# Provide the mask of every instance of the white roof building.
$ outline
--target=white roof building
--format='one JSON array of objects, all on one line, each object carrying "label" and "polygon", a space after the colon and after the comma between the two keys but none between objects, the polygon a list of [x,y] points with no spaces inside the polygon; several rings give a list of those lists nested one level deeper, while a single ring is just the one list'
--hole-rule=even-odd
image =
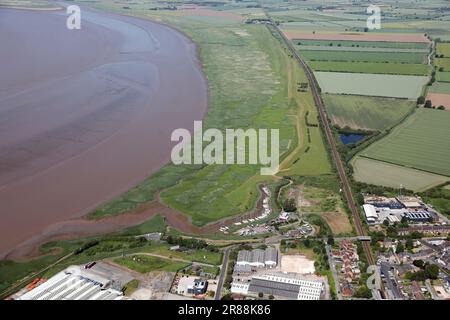
[{"label": "white roof building", "polygon": [[265,255],[264,263],[266,267],[270,267],[271,268],[277,266],[278,262],[278,251],[276,248],[272,247],[267,247],[265,250],[264,257]]},{"label": "white roof building", "polygon": [[112,282],[108,279],[104,278],[79,266],[71,266],[60,272],[42,284],[31,290],[18,298],[18,300],[122,300],[124,297],[122,292],[108,287]]},{"label": "white roof building", "polygon": [[378,222],[378,212],[377,214],[376,209],[373,205],[369,204],[364,204],[363,207],[367,222],[370,224],[373,224]]},{"label": "white roof building", "polygon": [[255,295],[261,293],[268,295],[273,295],[280,298],[294,300],[319,300],[324,292],[325,288],[323,280],[317,279],[311,279],[280,273],[275,273],[273,274],[268,274],[253,276],[250,283],[233,282],[231,288],[231,292],[246,295]]},{"label": "white roof building", "polygon": [[269,267],[271,268],[276,266],[278,263],[278,252],[276,248],[272,247],[268,247],[264,250],[260,249],[255,249],[251,251],[245,250],[239,250],[236,263],[237,266],[243,266],[247,265],[258,268]]}]

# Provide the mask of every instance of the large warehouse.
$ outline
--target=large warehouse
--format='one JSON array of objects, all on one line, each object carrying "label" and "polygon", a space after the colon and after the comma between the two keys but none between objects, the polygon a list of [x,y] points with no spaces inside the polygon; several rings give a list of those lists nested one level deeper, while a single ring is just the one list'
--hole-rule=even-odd
[{"label": "large warehouse", "polygon": [[105,278],[91,270],[78,266],[71,266],[60,272],[42,284],[28,292],[18,298],[18,300],[122,300],[124,297],[122,292],[111,288],[111,280]]},{"label": "large warehouse", "polygon": [[248,265],[252,267],[262,268],[265,267],[272,268],[277,266],[278,262],[278,252],[276,248],[268,247],[264,250],[260,249],[255,249],[251,251],[245,250],[238,251],[238,255],[236,265],[239,266],[243,266]]},{"label": "large warehouse", "polygon": [[232,282],[231,292],[246,295],[257,295],[262,292],[265,295],[272,295],[279,298],[294,300],[319,300],[324,295],[325,287],[323,280],[296,276],[282,273],[275,273],[273,274],[269,274],[254,276],[251,279],[250,283]]}]

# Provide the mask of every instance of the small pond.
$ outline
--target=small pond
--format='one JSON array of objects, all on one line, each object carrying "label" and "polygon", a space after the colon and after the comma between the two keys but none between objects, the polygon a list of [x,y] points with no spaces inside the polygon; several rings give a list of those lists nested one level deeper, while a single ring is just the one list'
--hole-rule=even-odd
[{"label": "small pond", "polygon": [[365,138],[365,135],[361,134],[345,134],[341,133],[343,134],[339,134],[340,138],[344,145],[353,144],[357,143]]}]

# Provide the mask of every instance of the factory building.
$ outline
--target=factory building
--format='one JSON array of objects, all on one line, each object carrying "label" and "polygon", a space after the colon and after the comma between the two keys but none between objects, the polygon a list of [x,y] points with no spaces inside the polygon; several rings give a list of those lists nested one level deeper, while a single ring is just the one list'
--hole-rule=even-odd
[{"label": "factory building", "polygon": [[[368,224],[380,224],[387,220],[391,224],[397,223],[401,221],[403,217],[407,219],[412,222],[426,222],[434,220],[430,213],[422,209],[402,208],[404,209],[392,209],[388,207],[381,207],[377,206],[372,203],[367,203],[363,205],[363,210]],[[409,200],[410,206],[416,206],[421,204],[419,202],[415,203]]]},{"label": "factory building", "polygon": [[278,252],[276,248],[272,247],[268,247],[265,249],[264,256],[264,262],[266,267],[272,268],[277,266],[278,262]]},{"label": "factory building", "polygon": [[325,287],[323,280],[319,279],[312,279],[281,273],[276,273],[272,274],[268,274],[253,276],[249,283],[232,282],[231,291],[233,293],[245,295],[258,295],[262,293],[265,295],[272,295],[277,298],[295,300],[319,300],[324,295]]},{"label": "factory building", "polygon": [[122,292],[111,288],[112,282],[111,280],[103,277],[89,269],[85,269],[79,266],[71,266],[60,272],[42,284],[31,290],[18,298],[18,300],[120,300],[124,299]]},{"label": "factory building", "polygon": [[278,263],[278,252],[276,248],[268,247],[264,250],[260,249],[255,249],[251,251],[245,250],[239,250],[237,258],[236,266],[245,266],[247,265],[251,267],[260,268],[265,268],[263,267],[271,268],[276,267]]},{"label": "factory building", "polygon": [[407,212],[405,215],[405,216],[409,221],[418,222],[426,222],[432,220],[432,218],[430,214],[428,212],[424,211],[416,211],[412,212]]},{"label": "factory building", "polygon": [[378,215],[376,211],[375,206],[371,204],[364,204],[363,207],[366,218],[368,224],[374,224],[378,223]]}]

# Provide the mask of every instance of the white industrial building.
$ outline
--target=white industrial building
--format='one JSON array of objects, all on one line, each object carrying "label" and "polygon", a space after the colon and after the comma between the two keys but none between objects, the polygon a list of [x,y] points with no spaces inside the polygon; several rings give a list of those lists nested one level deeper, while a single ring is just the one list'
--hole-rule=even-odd
[{"label": "white industrial building", "polygon": [[401,221],[402,217],[408,213],[408,209],[394,209],[386,207],[377,207],[371,204],[364,204],[363,207],[364,213],[368,224],[380,224],[387,220],[391,224]]},{"label": "white industrial building", "polygon": [[268,247],[264,250],[260,249],[255,249],[251,251],[245,250],[240,250],[238,253],[236,265],[239,266],[243,266],[248,265],[252,267],[259,268],[265,268],[263,267],[271,268],[276,267],[278,263],[278,252],[276,248]]},{"label": "white industrial building", "polygon": [[60,272],[42,284],[19,297],[18,300],[122,300],[124,297],[122,292],[111,288],[112,281],[88,269],[78,266],[71,266]]},{"label": "white industrial building", "polygon": [[[430,213],[425,210],[421,209],[412,208],[403,208],[393,207],[392,201],[389,205],[392,207],[387,207],[387,204],[383,203],[379,203],[373,204],[367,203],[363,205],[364,213],[368,224],[380,224],[387,220],[391,224],[401,222],[402,218],[406,218],[408,220],[412,222],[427,222],[432,220],[433,218]],[[420,205],[420,203],[410,201],[410,206],[416,206]],[[383,204],[386,205],[386,207],[382,207]]]},{"label": "white industrial building", "polygon": [[276,248],[272,247],[267,247],[264,254],[264,262],[266,267],[272,268],[277,266],[278,262],[278,252]]},{"label": "white industrial building", "polygon": [[376,224],[378,221],[378,214],[377,214],[375,206],[374,206],[370,204],[364,204],[363,207],[367,222],[367,223],[372,224]]},{"label": "white industrial building", "polygon": [[272,274],[268,274],[253,276],[250,282],[246,283],[237,282],[233,282],[231,286],[231,292],[233,293],[245,295],[257,295],[260,293],[267,295],[272,295],[278,298],[296,300],[318,300],[323,296],[325,288],[324,281],[318,278],[314,279],[281,273],[276,273]]}]

